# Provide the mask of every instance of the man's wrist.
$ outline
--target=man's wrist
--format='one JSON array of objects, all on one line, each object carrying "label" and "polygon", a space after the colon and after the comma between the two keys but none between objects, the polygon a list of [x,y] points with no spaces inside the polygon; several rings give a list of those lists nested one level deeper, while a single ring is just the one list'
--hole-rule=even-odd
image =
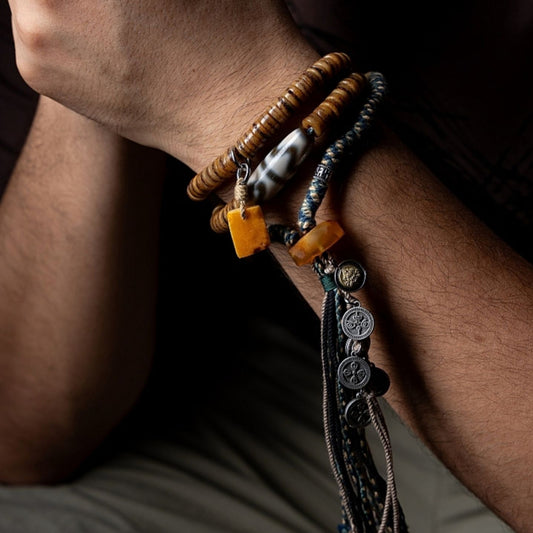
[{"label": "man's wrist", "polygon": [[[218,76],[214,81],[207,73],[201,90],[193,99],[181,121],[187,123],[183,130],[169,131],[165,133],[161,142],[163,150],[178,158],[197,173],[233,144],[236,140],[269,105],[273,104],[290,83],[320,56],[298,33],[290,36],[291,43],[286,41],[271,43],[270,52],[264,51],[260,57],[244,57],[235,61],[235,68],[222,79]],[[185,139],[183,133],[188,132]],[[288,48],[292,53],[287,54]]]}]

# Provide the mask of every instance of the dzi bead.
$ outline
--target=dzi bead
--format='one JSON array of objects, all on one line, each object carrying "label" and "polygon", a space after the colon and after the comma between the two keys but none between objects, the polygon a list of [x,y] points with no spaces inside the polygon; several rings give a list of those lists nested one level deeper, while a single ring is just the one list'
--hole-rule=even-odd
[{"label": "dzi bead", "polygon": [[308,135],[301,129],[296,129],[290,133],[273,149],[267,154],[265,158],[252,173],[248,180],[248,188],[249,200],[253,203],[261,203],[274,197],[285,184],[290,179],[294,176],[299,166],[305,159],[311,150],[313,142],[313,137]]}]

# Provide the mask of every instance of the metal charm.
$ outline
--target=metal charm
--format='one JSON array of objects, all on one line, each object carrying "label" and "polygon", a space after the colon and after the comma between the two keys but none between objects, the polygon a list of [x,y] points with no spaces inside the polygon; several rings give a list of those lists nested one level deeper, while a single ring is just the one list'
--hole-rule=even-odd
[{"label": "metal charm", "polygon": [[371,419],[367,404],[364,399],[356,397],[347,404],[344,415],[347,423],[351,428],[362,428],[368,425],[371,421]]},{"label": "metal charm", "polygon": [[362,288],[366,280],[366,271],[359,263],[353,260],[347,260],[340,263],[335,270],[335,284],[341,289],[350,292],[354,292]]},{"label": "metal charm", "polygon": [[387,373],[382,369],[373,365],[372,364],[371,371],[371,378],[369,384],[368,389],[370,389],[375,396],[382,396],[389,390],[390,386],[390,379]]},{"label": "metal charm", "polygon": [[338,379],[341,384],[347,388],[352,389],[360,389],[367,385],[371,376],[371,370],[369,364],[362,358],[354,356],[349,356],[340,363],[338,370]]},{"label": "metal charm", "polygon": [[374,319],[371,313],[367,310],[359,306],[356,306],[349,309],[343,316],[341,322],[341,326],[344,333],[350,338],[356,340],[361,340],[370,336],[374,328]]}]

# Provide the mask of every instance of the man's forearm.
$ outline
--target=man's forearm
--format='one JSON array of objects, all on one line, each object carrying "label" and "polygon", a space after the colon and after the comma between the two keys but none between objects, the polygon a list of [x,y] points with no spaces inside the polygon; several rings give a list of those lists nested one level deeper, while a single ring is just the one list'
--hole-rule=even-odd
[{"label": "man's forearm", "polygon": [[[363,263],[368,269],[368,283],[358,296],[377,318],[369,358],[391,374],[392,388],[385,397],[412,430],[418,434],[464,484],[518,531],[529,531],[533,438],[530,430],[533,392],[532,324],[533,320],[533,268],[498,239],[463,206],[399,143],[390,136],[364,156],[354,171],[345,177],[346,184],[320,212],[320,219],[333,218],[339,220],[347,232],[334,251],[339,260],[353,258]],[[276,245],[274,253],[316,312],[320,312],[323,290],[314,273],[307,267],[295,267],[285,250]],[[302,195],[295,195],[290,204],[294,214]]]},{"label": "man's forearm", "polygon": [[[392,134],[384,133],[383,137],[342,180],[340,188],[333,185],[318,215],[319,220],[334,218],[341,222],[347,234],[333,251],[339,259],[354,258],[366,265],[370,277],[359,297],[376,316],[376,330],[372,337],[371,359],[391,373],[393,385],[386,398],[404,420],[463,482],[500,516],[519,531],[527,531],[526,521],[530,508],[533,439],[530,432],[533,393],[532,374],[533,269],[475,218]],[[272,245],[273,253],[316,312],[320,312],[324,290],[310,267],[296,267],[281,245]],[[294,223],[309,179],[307,174],[284,191],[278,202],[264,206],[268,222]],[[220,193],[227,201],[233,192],[226,190]],[[230,138],[236,139],[242,132],[242,128],[233,132]],[[263,103],[251,116],[263,110]]]},{"label": "man's forearm", "polygon": [[0,395],[4,408],[0,415],[0,482],[19,482],[57,479],[69,473],[101,440],[133,404],[145,381],[153,352],[155,309],[158,218],[163,159],[161,153],[138,147],[48,99],[42,97],[26,143],[0,206]]}]

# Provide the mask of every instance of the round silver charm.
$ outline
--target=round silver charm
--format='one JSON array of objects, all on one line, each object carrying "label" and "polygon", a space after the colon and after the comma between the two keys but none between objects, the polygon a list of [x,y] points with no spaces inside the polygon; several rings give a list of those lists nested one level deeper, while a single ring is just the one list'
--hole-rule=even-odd
[{"label": "round silver charm", "polygon": [[345,260],[339,264],[335,270],[335,284],[341,289],[350,292],[354,292],[362,288],[366,280],[366,271],[359,263],[353,260]]},{"label": "round silver charm", "polygon": [[362,428],[368,425],[371,421],[369,410],[365,400],[361,398],[354,398],[346,406],[344,414],[346,421],[350,427],[355,428]]},{"label": "round silver charm", "polygon": [[340,363],[338,370],[338,380],[344,387],[355,390],[365,387],[369,382],[371,375],[370,365],[362,358],[355,356],[349,356]]},{"label": "round silver charm", "polygon": [[343,316],[341,322],[341,326],[344,333],[350,338],[356,340],[361,340],[370,336],[374,328],[374,319],[371,313],[367,310],[359,306],[348,309]]}]

